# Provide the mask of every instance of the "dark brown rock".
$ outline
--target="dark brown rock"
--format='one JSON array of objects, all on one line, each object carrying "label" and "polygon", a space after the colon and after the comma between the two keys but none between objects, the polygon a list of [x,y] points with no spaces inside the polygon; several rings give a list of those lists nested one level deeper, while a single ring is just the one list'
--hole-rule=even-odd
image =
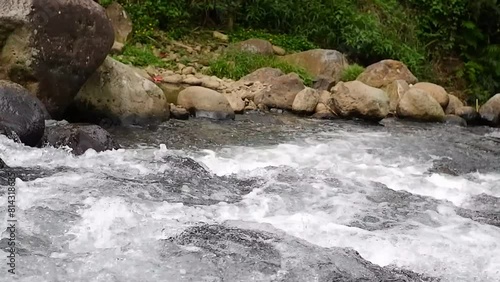
[{"label": "dark brown rock", "polygon": [[474,107],[467,106],[463,106],[456,109],[455,110],[455,115],[456,115],[462,118],[466,121],[468,125],[475,125],[480,123],[480,116],[479,114]]},{"label": "dark brown rock", "polygon": [[44,134],[45,124],[45,113],[44,105],[33,95],[27,90],[18,84],[8,81],[0,80],[0,132],[14,140],[18,139],[23,143],[29,146],[36,146]]},{"label": "dark brown rock", "polygon": [[0,79],[7,79],[20,84],[36,95],[45,105],[50,114],[57,119],[61,117],[65,109],[69,105],[80,88],[105,59],[114,42],[114,33],[110,21],[106,16],[105,11],[100,5],[90,0],[2,0],[0,10]]},{"label": "dark brown rock", "polygon": [[57,147],[67,146],[71,148],[73,154],[80,155],[84,153],[89,149],[93,149],[98,152],[115,149],[119,149],[119,145],[116,143],[108,132],[99,126],[87,124],[66,124],[62,125],[48,126],[43,139],[43,144],[45,145]]}]

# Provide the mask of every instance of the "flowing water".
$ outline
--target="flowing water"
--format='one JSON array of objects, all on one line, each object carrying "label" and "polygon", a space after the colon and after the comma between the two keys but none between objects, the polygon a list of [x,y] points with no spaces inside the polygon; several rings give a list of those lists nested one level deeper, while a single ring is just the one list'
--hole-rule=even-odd
[{"label": "flowing water", "polygon": [[112,133],[124,149],[99,153],[91,151],[77,158],[64,149],[24,147],[0,135],[0,157],[12,168],[1,171],[0,212],[2,235],[0,256],[7,262],[7,172],[16,173],[17,260],[15,277],[7,272],[8,266],[2,261],[1,281],[362,281],[500,281],[500,130],[485,127],[465,128],[443,125],[426,125],[384,119],[382,127],[347,121],[322,121],[296,118],[284,115],[268,116],[249,115],[230,122],[214,122],[203,120],[171,121],[155,129],[113,129]]}]

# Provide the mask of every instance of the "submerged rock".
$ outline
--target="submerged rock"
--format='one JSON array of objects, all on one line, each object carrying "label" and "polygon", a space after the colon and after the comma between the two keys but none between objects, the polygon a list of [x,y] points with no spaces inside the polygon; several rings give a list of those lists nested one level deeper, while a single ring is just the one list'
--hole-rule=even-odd
[{"label": "submerged rock", "polygon": [[159,168],[163,167],[165,171],[163,174],[153,175],[140,180],[126,178],[112,177],[108,179],[117,183],[113,184],[107,183],[105,185],[108,193],[125,194],[143,200],[158,202],[181,203],[185,205],[214,205],[222,202],[229,203],[233,203],[241,201],[243,196],[249,193],[254,189],[258,187],[259,180],[249,179],[241,179],[231,176],[219,176],[212,173],[203,165],[196,161],[190,158],[174,155],[168,155],[157,161]]},{"label": "submerged rock", "polygon": [[47,126],[45,135],[43,139],[43,144],[56,147],[68,146],[72,149],[72,153],[76,155],[80,155],[84,153],[89,149],[93,149],[98,152],[120,148],[117,143],[116,143],[108,132],[99,126],[87,124],[67,124],[65,125]]},{"label": "submerged rock", "polygon": [[461,126],[466,127],[467,125],[467,124],[466,120],[458,116],[449,114],[445,116],[444,121],[447,124]]},{"label": "submerged rock", "polygon": [[356,251],[346,248],[323,248],[286,234],[270,225],[239,221],[228,221],[222,224],[208,224],[190,227],[178,235],[169,238],[163,241],[162,257],[168,267],[174,267],[183,271],[173,272],[172,281],[179,281],[183,279],[187,281],[198,280],[203,277],[208,281],[274,281],[279,282],[348,281],[439,281],[409,271],[393,270],[387,267],[384,268],[364,260]]},{"label": "submerged rock", "polygon": [[457,214],[463,217],[472,219],[472,220],[483,223],[495,226],[500,227],[500,198],[491,195],[483,194],[474,196],[466,201],[463,207],[457,208]]},{"label": "submerged rock", "polygon": [[0,80],[0,132],[10,138],[16,141],[18,139],[23,143],[29,146],[36,146],[44,134],[46,110],[44,106],[38,99],[22,86],[12,82]]},{"label": "submerged rock", "polygon": [[87,0],[15,0],[1,0],[0,10],[0,79],[7,79],[22,85],[42,101],[53,118],[61,118],[64,112],[85,82],[103,62],[112,47],[114,40],[113,29],[103,7],[93,1]]}]

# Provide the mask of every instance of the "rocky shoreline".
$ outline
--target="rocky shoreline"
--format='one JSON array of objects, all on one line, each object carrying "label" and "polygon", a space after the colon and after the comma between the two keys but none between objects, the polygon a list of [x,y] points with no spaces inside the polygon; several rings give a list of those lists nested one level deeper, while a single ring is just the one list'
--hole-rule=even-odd
[{"label": "rocky shoreline", "polygon": [[[0,65],[0,126],[2,134],[30,146],[69,146],[78,155],[90,148],[99,151],[119,148],[103,127],[136,125],[143,126],[156,125],[172,119],[206,118],[218,120],[233,120],[236,115],[251,112],[288,112],[305,118],[330,119],[359,119],[377,123],[387,117],[423,122],[443,122],[463,126],[481,125],[500,126],[500,93],[494,96],[478,110],[465,104],[457,97],[448,93],[443,87],[429,82],[420,82],[402,62],[388,59],[368,66],[354,81],[341,81],[340,74],[348,65],[347,58],[339,51],[319,49],[289,54],[281,48],[261,39],[252,39],[228,46],[242,51],[277,56],[306,70],[315,77],[310,88],[296,73],[285,73],[278,69],[261,68],[236,81],[229,79],[206,75],[206,66],[196,63],[186,65],[178,63],[176,69],[148,67],[143,69],[121,63],[111,57],[110,53],[119,53],[132,30],[132,24],[119,4],[114,4],[105,9],[93,1],[79,0],[71,5],[52,1],[45,8],[35,5],[27,17],[25,10],[33,0],[23,0],[0,8],[0,25],[9,27],[0,31],[1,60]],[[177,44],[194,52],[202,52],[203,46],[191,47],[177,42]],[[222,42],[227,41],[227,36],[215,31],[213,36]],[[71,125],[51,122],[46,128],[45,122],[55,120],[69,120]],[[55,26],[67,26],[63,31]]]}]

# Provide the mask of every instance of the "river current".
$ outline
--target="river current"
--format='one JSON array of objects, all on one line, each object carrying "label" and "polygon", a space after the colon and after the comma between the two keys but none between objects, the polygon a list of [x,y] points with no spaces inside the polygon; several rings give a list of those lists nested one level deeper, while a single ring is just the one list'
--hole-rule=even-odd
[{"label": "river current", "polygon": [[[447,281],[451,282],[500,281],[500,130],[486,127],[465,128],[441,124],[420,124],[386,119],[379,126],[350,121],[319,121],[283,115],[244,115],[235,121],[217,122],[205,120],[171,121],[154,129],[135,128],[110,130],[123,149],[98,153],[92,150],[77,158],[63,148],[29,148],[0,136],[0,157],[12,168],[1,171],[0,212],[2,237],[0,241],[1,281],[229,281]],[[7,170],[16,174],[16,242],[18,250],[15,276],[7,274]],[[418,274],[398,276],[403,278],[384,278],[407,271]]]}]

